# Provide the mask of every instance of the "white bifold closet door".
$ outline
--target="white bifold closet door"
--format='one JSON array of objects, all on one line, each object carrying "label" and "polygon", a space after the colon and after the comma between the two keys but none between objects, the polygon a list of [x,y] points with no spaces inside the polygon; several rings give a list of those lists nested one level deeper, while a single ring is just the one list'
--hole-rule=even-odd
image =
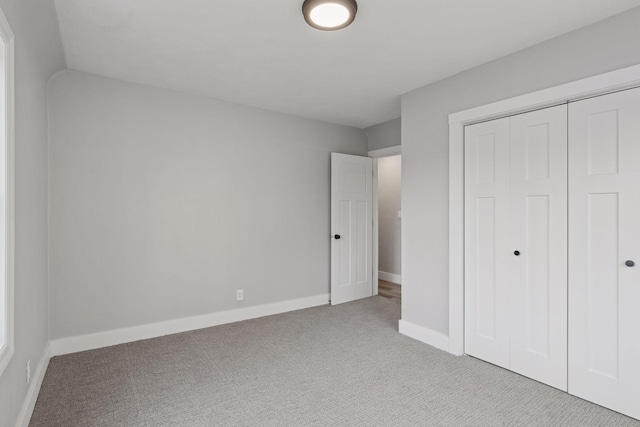
[{"label": "white bifold closet door", "polygon": [[513,256],[509,234],[510,198],[510,141],[509,118],[505,118],[465,127],[465,352],[505,368],[510,367],[510,325],[509,264]]},{"label": "white bifold closet door", "polygon": [[567,384],[567,106],[555,107],[465,127],[465,353],[474,356],[566,391]]},{"label": "white bifold closet door", "polygon": [[569,393],[640,419],[640,89],[634,89],[571,103],[569,109],[569,302]]}]

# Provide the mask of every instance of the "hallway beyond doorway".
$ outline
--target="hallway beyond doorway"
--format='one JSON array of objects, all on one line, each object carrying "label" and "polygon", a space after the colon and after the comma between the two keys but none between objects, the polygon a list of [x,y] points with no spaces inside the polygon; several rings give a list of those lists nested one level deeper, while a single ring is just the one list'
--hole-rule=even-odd
[{"label": "hallway beyond doorway", "polygon": [[378,294],[384,297],[394,299],[401,301],[401,285],[380,279],[378,282]]}]

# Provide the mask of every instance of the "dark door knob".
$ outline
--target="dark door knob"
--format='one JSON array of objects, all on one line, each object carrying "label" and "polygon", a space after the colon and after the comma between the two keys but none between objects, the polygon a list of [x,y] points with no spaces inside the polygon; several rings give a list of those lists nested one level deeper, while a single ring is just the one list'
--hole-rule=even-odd
[{"label": "dark door knob", "polygon": [[337,240],[341,239],[341,236],[337,234],[333,237]]},{"label": "dark door knob", "polygon": [[519,256],[520,255],[520,251],[516,251],[518,250],[514,251],[514,255],[516,256]]},{"label": "dark door knob", "polygon": [[625,264],[627,267],[631,267],[635,266],[635,265],[634,261],[630,260],[627,260],[625,263]]}]

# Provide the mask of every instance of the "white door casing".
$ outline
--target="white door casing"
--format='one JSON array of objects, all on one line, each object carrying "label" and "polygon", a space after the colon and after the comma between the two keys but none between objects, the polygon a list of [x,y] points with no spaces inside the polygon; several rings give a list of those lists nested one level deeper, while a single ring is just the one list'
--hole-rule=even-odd
[{"label": "white door casing", "polygon": [[510,198],[511,207],[510,222],[511,252],[519,251],[519,256],[511,255],[509,284],[510,290],[510,369],[521,374],[565,391],[567,389],[567,104],[514,116],[510,118],[511,151]]},{"label": "white door casing", "polygon": [[566,322],[567,302],[567,235],[567,147],[566,104],[546,109],[465,127],[465,321],[466,325],[465,348],[466,353],[530,377],[563,390],[567,391],[567,326]]},{"label": "white door casing", "polygon": [[331,160],[331,266],[331,304],[333,305],[372,296],[372,232],[373,226],[372,215],[373,183],[372,158],[335,153],[331,153]]},{"label": "white door casing", "polygon": [[[640,419],[640,89],[633,89],[572,103],[569,107],[569,375],[569,392],[575,395]],[[635,261],[635,267],[625,266],[626,261]]]}]

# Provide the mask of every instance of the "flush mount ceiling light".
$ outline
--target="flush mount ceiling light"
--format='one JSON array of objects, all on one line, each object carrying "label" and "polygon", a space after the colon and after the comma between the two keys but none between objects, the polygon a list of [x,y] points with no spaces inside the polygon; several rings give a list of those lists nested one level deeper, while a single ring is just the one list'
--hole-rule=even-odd
[{"label": "flush mount ceiling light", "polygon": [[317,29],[328,31],[338,30],[346,27],[352,23],[355,18],[357,10],[357,4],[355,0],[305,0],[302,7],[303,14],[306,21],[309,25]]}]

